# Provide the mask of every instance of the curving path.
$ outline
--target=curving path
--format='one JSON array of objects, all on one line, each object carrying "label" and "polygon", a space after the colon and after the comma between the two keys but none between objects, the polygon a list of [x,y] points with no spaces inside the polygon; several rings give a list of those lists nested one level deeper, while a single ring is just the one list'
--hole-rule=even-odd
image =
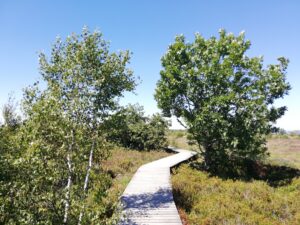
[{"label": "curving path", "polygon": [[173,199],[172,189],[170,179],[170,168],[192,157],[197,153],[190,151],[181,149],[169,148],[171,150],[177,152],[177,154],[157,160],[142,166],[138,169],[125,190],[121,198],[123,208],[121,222],[120,220],[119,225],[166,225],[182,225],[178,212]]}]

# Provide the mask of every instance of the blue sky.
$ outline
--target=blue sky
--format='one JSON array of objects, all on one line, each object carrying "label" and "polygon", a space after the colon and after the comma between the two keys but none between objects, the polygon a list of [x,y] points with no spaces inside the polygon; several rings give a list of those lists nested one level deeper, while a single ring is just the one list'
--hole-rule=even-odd
[{"label": "blue sky", "polygon": [[198,32],[207,37],[218,35],[218,29],[223,28],[237,35],[243,29],[246,33],[246,38],[251,40],[252,46],[248,54],[252,56],[263,55],[266,64],[275,63],[278,56],[284,56],[290,59],[287,77],[293,88],[286,98],[277,102],[277,105],[288,105],[288,111],[284,117],[277,122],[279,126],[289,130],[300,129],[300,87],[300,42],[300,1],[295,0],[285,1],[268,0],[264,1],[225,1],[221,0],[201,1],[176,0],[152,1],[69,1],[65,0],[37,1],[30,0],[24,1],[5,0],[0,2],[0,106],[6,102],[9,93],[13,92],[17,100],[21,99],[23,88],[31,84],[39,78],[38,65],[38,51],[49,52],[57,34],[64,38],[73,32],[80,33],[83,26],[87,25],[91,30],[98,29],[104,34],[104,39],[111,41],[111,51],[128,49],[133,53],[130,66],[142,81],[136,91],[137,95],[128,94],[121,100],[122,104],[138,102],[143,105],[147,113],[150,114],[158,111],[153,95],[156,83],[159,78],[159,72],[161,68],[160,59],[177,34],[184,34],[188,40],[193,41],[194,33]]}]

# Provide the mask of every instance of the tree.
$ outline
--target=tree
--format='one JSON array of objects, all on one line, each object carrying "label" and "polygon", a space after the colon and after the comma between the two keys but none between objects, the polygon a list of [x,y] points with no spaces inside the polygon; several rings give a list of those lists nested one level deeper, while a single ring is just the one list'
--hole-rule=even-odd
[{"label": "tree", "polygon": [[158,105],[166,116],[175,115],[179,120],[183,119],[192,140],[196,142],[204,159],[205,167],[212,172],[223,172],[230,167],[230,163],[240,162],[246,159],[256,160],[266,156],[265,136],[275,129],[274,124],[286,111],[286,107],[275,107],[273,103],[276,99],[284,97],[288,93],[290,86],[286,81],[286,72],[288,64],[288,60],[282,57],[278,58],[278,64],[263,66],[263,57],[247,57],[246,52],[250,47],[250,41],[246,40],[243,33],[237,36],[220,29],[219,38],[213,37],[206,39],[199,34],[195,34],[195,42],[187,43],[184,36],[177,36],[174,43],[170,45],[167,52],[162,58],[161,78],[158,82],[155,95]]},{"label": "tree", "polygon": [[145,116],[143,107],[137,104],[135,105],[130,105],[121,108],[106,121],[106,125],[109,129],[108,138],[111,142],[116,143],[124,147],[129,148],[141,150],[150,150],[159,149],[166,146],[166,131],[168,127],[168,123],[160,114],[155,114],[150,117]]},{"label": "tree", "polygon": [[[56,99],[64,120],[67,133],[66,134],[69,140],[62,141],[63,145],[67,146],[65,158],[67,163],[68,175],[65,198],[64,223],[67,223],[70,209],[71,199],[72,179],[75,167],[79,168],[86,167],[85,172],[79,171],[79,177],[83,178],[80,183],[82,182],[82,193],[81,201],[85,201],[87,194],[90,174],[93,166],[93,158],[101,159],[101,146],[104,140],[101,136],[101,124],[106,116],[117,106],[116,97],[120,97],[124,91],[132,91],[135,86],[134,78],[132,71],[126,68],[130,58],[129,52],[109,53],[109,47],[107,42],[102,39],[101,33],[97,32],[91,33],[85,28],[80,36],[74,35],[68,37],[65,43],[58,39],[52,50],[51,60],[47,61],[45,54],[40,54],[40,62],[42,75],[48,86],[48,90],[51,96]],[[82,204],[78,219],[78,225],[83,220],[84,204]],[[76,162],[76,157],[82,157],[87,159],[87,165],[84,160]]]},{"label": "tree", "polygon": [[4,125],[8,127],[12,128],[20,124],[21,120],[20,116],[18,114],[17,116],[16,110],[17,104],[16,104],[14,99],[12,95],[10,95],[8,99],[8,102],[5,104],[4,105],[2,109],[2,115],[4,119]]},{"label": "tree", "polygon": [[17,115],[16,110],[16,105],[12,96],[9,96],[8,102],[3,106],[2,111],[3,116],[4,120],[4,124],[0,124],[0,207],[0,224],[10,224],[12,217],[13,220],[17,220],[16,214],[19,212],[16,196],[18,192],[18,188],[15,184],[19,180],[22,168],[18,167],[16,161],[19,157],[20,151],[17,144],[17,137],[21,124],[21,118]]},{"label": "tree", "polygon": [[17,190],[15,197],[18,204],[18,209],[16,217],[4,218],[5,222],[10,220],[25,224],[101,224],[105,207],[101,196],[105,195],[106,188],[109,182],[106,175],[101,171],[100,164],[109,154],[103,126],[103,122],[118,106],[117,99],[122,96],[125,91],[132,91],[135,87],[135,79],[131,70],[127,68],[131,54],[127,51],[116,53],[111,53],[107,42],[102,38],[102,34],[96,31],[92,33],[85,27],[80,35],[73,34],[64,41],[58,38],[53,46],[49,60],[45,54],[41,53],[39,57],[40,61],[40,71],[42,76],[44,88],[40,88],[39,81],[24,91],[23,109],[25,121],[17,136],[20,151],[20,155],[14,162],[15,166],[22,169],[17,175],[21,178],[13,183]]}]

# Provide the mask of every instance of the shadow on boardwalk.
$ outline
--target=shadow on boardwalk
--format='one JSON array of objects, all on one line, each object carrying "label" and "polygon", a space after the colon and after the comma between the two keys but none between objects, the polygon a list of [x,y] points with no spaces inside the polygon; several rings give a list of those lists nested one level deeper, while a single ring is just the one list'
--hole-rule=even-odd
[{"label": "shadow on boardwalk", "polygon": [[128,196],[122,196],[123,210],[127,212],[121,220],[119,224],[122,225],[139,225],[140,223],[135,222],[136,218],[146,218],[149,216],[149,212],[153,210],[165,208],[167,209],[169,205],[173,203],[173,196],[172,192],[173,191],[168,188],[164,189],[160,189],[156,192],[154,193],[144,194],[146,193],[141,194],[137,194]]},{"label": "shadow on boardwalk", "polygon": [[178,153],[144,165],[140,167],[131,180],[124,192],[121,198],[122,206],[123,206],[122,210],[121,221],[117,224],[121,225],[156,224],[164,225],[168,224],[177,225],[182,225],[178,212],[173,199],[173,195],[170,180],[170,168],[194,156],[196,153],[180,149],[174,149],[172,150]]},{"label": "shadow on boardwalk", "polygon": [[160,189],[156,192],[154,193],[144,194],[146,193],[136,195],[124,196],[122,196],[121,201],[122,199],[124,209],[135,209],[133,208],[140,209],[159,208],[163,208],[165,204],[169,204],[173,202],[173,199],[172,190],[171,190],[167,188],[165,189]]}]

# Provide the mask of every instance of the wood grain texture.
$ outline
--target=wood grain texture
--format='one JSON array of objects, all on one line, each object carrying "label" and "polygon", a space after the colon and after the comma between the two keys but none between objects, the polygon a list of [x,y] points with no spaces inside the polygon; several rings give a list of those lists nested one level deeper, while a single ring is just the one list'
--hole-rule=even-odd
[{"label": "wood grain texture", "polygon": [[181,149],[169,148],[173,151],[178,153],[177,154],[151,162],[140,167],[135,174],[126,188],[121,198],[122,204],[122,216],[119,225],[151,225],[158,224],[162,225],[166,224],[171,225],[182,225],[178,212],[173,199],[170,177],[170,168],[193,157],[196,153],[191,151]]}]

